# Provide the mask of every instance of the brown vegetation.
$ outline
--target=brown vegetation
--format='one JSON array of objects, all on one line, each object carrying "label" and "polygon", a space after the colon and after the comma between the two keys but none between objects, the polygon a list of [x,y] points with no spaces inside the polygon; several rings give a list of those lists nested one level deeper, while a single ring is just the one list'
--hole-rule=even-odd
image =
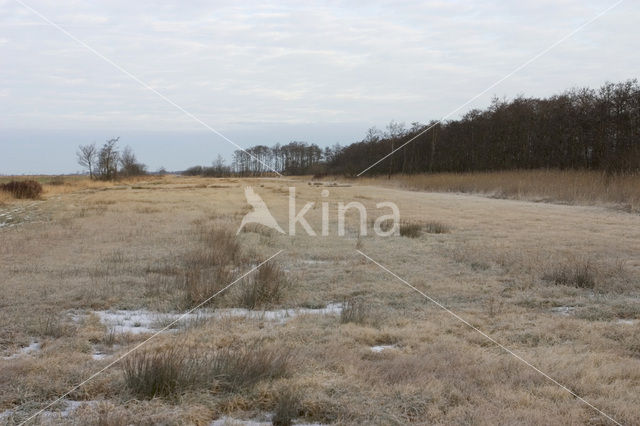
[{"label": "brown vegetation", "polygon": [[626,174],[614,175],[593,171],[528,170],[516,171],[462,173],[444,173],[405,175],[395,175],[389,180],[385,178],[362,178],[358,180],[362,183],[399,187],[418,191],[467,193],[499,198],[574,204],[579,205],[605,205],[614,206],[630,211],[640,211],[640,174]]},{"label": "brown vegetation", "polygon": [[39,198],[43,191],[42,185],[39,182],[31,180],[27,180],[25,181],[11,181],[7,183],[0,184],[0,191],[4,191],[10,193],[14,197],[20,199],[35,199]]},{"label": "brown vegetation", "polygon": [[[415,192],[386,187],[357,185],[330,190],[330,203],[358,199],[369,208],[386,199],[398,203],[404,222],[420,224],[424,233],[420,239],[357,234],[357,217],[347,217],[348,236],[338,238],[336,215],[330,215],[330,236],[309,237],[302,231],[291,237],[256,229],[234,235],[246,208],[243,187],[256,187],[278,221],[284,224],[288,210],[287,187],[295,184],[300,203],[318,200],[320,190],[301,181],[208,179],[179,177],[151,178],[134,186],[67,177],[63,186],[44,183],[44,200],[19,207],[43,212],[50,220],[0,229],[0,412],[4,423],[17,424],[140,343],[180,314],[283,248],[262,275],[255,271],[185,320],[172,326],[65,398],[79,406],[74,409],[59,401],[34,423],[108,425],[138,424],[141,418],[151,424],[208,424],[225,416],[235,419],[271,420],[275,423],[372,424],[604,424],[599,414],[353,250],[356,243],[368,255],[623,424],[640,424],[640,336],[638,332],[640,279],[638,244],[640,217],[618,210],[493,199],[454,194]],[[281,281],[287,283],[277,297],[251,297],[246,306],[288,313],[276,318],[272,313],[241,310],[243,294]],[[312,208],[306,217],[313,229],[320,229],[322,210]],[[427,223],[433,219],[455,232],[427,234]],[[103,318],[115,313],[132,316],[127,328]],[[133,324],[141,313],[150,321]]]}]

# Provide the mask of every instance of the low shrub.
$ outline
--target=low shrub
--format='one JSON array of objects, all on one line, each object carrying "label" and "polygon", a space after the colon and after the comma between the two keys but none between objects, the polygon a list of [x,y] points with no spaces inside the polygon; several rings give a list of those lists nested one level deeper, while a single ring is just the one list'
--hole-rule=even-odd
[{"label": "low shrub", "polygon": [[32,180],[28,180],[26,181],[11,181],[4,184],[0,184],[0,190],[8,192],[12,194],[14,198],[23,199],[36,199],[42,194],[43,190],[42,186],[39,182]]}]

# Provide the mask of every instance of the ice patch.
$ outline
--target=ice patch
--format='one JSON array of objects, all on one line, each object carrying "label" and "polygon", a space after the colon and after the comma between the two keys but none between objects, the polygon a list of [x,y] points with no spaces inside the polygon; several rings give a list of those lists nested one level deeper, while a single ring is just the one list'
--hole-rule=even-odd
[{"label": "ice patch", "polygon": [[267,422],[248,420],[240,420],[225,416],[210,423],[210,426],[271,426],[273,422],[267,421]]},{"label": "ice patch", "polygon": [[[80,407],[86,405],[90,406],[98,403],[100,401],[93,400],[85,401],[65,400],[59,401],[65,404],[63,408],[58,411],[54,411],[46,410],[38,415],[44,418],[51,419],[67,417]],[[0,420],[6,420],[13,416],[18,411],[15,409],[10,409],[0,413]]]},{"label": "ice patch", "polygon": [[3,357],[3,359],[13,359],[19,357],[23,355],[28,355],[38,351],[41,349],[41,344],[38,342],[32,342],[31,344],[27,346],[22,348],[16,353],[7,357]]},{"label": "ice patch", "polygon": [[370,347],[371,351],[375,353],[379,353],[385,350],[392,349],[396,348],[396,345],[378,345]]},{"label": "ice patch", "polygon": [[[219,419],[212,421],[209,426],[271,426],[273,423],[270,421],[248,420],[244,420],[236,419],[226,416],[224,416]],[[302,426],[324,426],[320,423],[301,423],[293,420],[293,425]],[[269,417],[273,417],[270,414]]]},{"label": "ice patch", "polygon": [[633,325],[635,322],[635,320],[629,319],[619,319],[615,322],[619,324],[629,325]]},{"label": "ice patch", "polygon": [[[329,303],[326,307],[317,309],[307,308],[296,308],[273,310],[264,310],[260,311],[237,308],[209,310],[199,310],[187,314],[175,313],[162,313],[145,310],[139,310],[93,311],[107,327],[115,333],[129,333],[133,334],[154,333],[161,330],[165,332],[174,331],[180,326],[199,319],[241,317],[250,319],[271,321],[283,323],[292,318],[301,315],[339,315],[342,310],[342,303]],[[171,327],[163,330],[170,323]]]},{"label": "ice patch", "polygon": [[560,315],[567,316],[573,314],[576,308],[571,306],[561,306],[557,307],[551,308],[551,311],[555,313]]}]

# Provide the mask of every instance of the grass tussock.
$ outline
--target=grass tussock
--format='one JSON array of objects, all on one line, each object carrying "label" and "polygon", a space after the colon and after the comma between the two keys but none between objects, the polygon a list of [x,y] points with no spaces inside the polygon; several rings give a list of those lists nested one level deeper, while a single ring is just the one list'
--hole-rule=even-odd
[{"label": "grass tussock", "polygon": [[418,238],[422,233],[423,228],[421,224],[405,222],[400,224],[400,235],[404,237],[411,238]]},{"label": "grass tussock", "polygon": [[239,347],[210,350],[191,348],[184,348],[179,345],[174,345],[167,348],[157,348],[137,351],[124,359],[122,365],[126,386],[137,397],[147,399],[158,397],[174,397],[191,390],[201,390],[233,392],[249,388],[261,381],[284,377],[289,374],[293,355],[292,350],[282,347],[266,347],[254,344]]},{"label": "grass tussock", "polygon": [[449,233],[451,230],[450,226],[441,222],[435,221],[430,221],[425,224],[424,228],[427,233],[436,234],[442,234]]},{"label": "grass tussock", "polygon": [[557,266],[542,276],[543,280],[555,284],[580,288],[593,289],[596,284],[596,273],[594,265],[588,261],[581,261],[570,264],[565,264]]},{"label": "grass tussock", "polygon": [[631,274],[625,267],[624,263],[619,262],[613,263],[600,262],[587,258],[571,258],[561,262],[546,266],[541,275],[542,280],[548,283],[565,286],[593,290],[602,293],[606,292],[617,293],[622,293],[639,289],[640,283],[635,275]]},{"label": "grass tussock", "polygon": [[444,223],[437,221],[430,221],[425,223],[409,222],[404,222],[400,224],[400,235],[404,237],[411,238],[417,238],[421,236],[423,232],[431,234],[442,234],[449,233],[451,230],[450,226]]},{"label": "grass tussock", "polygon": [[244,283],[239,283],[240,289],[238,300],[240,306],[248,309],[252,309],[270,307],[280,303],[283,299],[289,284],[285,274],[281,267],[276,263],[272,261],[264,264],[253,274],[246,279]]},{"label": "grass tussock", "polygon": [[183,257],[182,274],[182,281],[181,285],[185,293],[186,306],[194,306],[202,303],[222,289],[231,282],[233,275],[232,270],[241,259],[242,255],[240,246],[232,232],[228,229],[199,227],[196,233],[197,244]]},{"label": "grass tussock", "polygon": [[367,324],[369,321],[371,312],[371,308],[369,304],[361,298],[352,298],[343,302],[340,318],[340,322],[343,324],[349,323],[353,323],[361,325]]},{"label": "grass tussock", "polygon": [[299,390],[292,387],[286,387],[279,392],[273,416],[271,420],[273,425],[278,426],[288,426],[292,425],[294,420],[298,415],[302,404]]},{"label": "grass tussock", "polygon": [[18,199],[38,199],[42,193],[43,189],[42,185],[38,182],[33,180],[27,180],[23,181],[11,181],[6,183],[0,184],[0,190],[9,193],[14,197]]}]

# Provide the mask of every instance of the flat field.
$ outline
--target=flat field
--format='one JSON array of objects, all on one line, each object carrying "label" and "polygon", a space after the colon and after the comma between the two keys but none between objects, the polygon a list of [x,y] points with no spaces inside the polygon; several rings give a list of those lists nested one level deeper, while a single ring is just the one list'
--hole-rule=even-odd
[{"label": "flat field", "polygon": [[[0,423],[121,425],[136,424],[255,424],[259,422],[327,424],[614,424],[640,424],[640,216],[621,208],[553,204],[448,193],[433,193],[376,185],[375,181],[340,185],[296,179],[211,179],[168,176],[106,185],[73,183],[48,185],[42,200],[2,200],[0,211]],[[263,199],[284,231],[288,231],[289,187],[296,187],[296,214],[306,202],[315,202],[305,217],[318,236],[310,236],[299,225],[294,236],[251,224],[236,236],[242,217],[251,210],[244,196],[247,185]],[[395,202],[401,211],[401,236],[381,237],[373,233],[374,218],[390,212],[375,205],[387,201]],[[348,210],[345,236],[338,235],[338,202],[362,202],[368,215],[366,236],[359,228],[357,210]],[[323,202],[328,204],[328,235],[321,236]]]}]

